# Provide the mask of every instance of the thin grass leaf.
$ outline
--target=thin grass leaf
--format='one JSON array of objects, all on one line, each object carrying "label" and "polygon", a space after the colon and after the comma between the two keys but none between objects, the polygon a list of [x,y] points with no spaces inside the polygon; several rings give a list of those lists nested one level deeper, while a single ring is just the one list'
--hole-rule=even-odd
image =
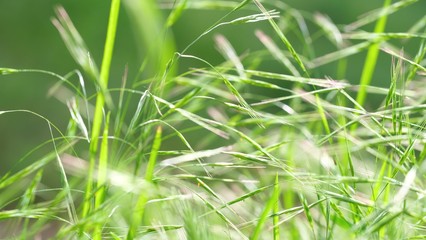
[{"label": "thin grass leaf", "polygon": [[[241,95],[239,92],[229,80],[222,74],[217,70],[216,71],[215,67],[208,62],[200,58],[193,56],[188,55],[184,55],[178,54],[182,57],[193,58],[198,60],[206,64],[212,68],[219,76],[224,82],[226,86],[229,90],[235,97],[240,104],[245,108],[247,109],[250,116],[255,119],[258,118],[258,115],[251,107]],[[262,125],[259,126],[263,127]]]},{"label": "thin grass leaf", "polygon": [[113,108],[113,105],[111,97],[107,90],[107,80],[103,80],[103,78],[108,77],[103,73],[101,68],[101,74],[93,60],[89,51],[84,41],[73,24],[70,18],[65,10],[61,5],[55,9],[57,18],[52,18],[52,24],[56,27],[62,38],[68,50],[73,58],[90,78],[94,81],[99,89],[101,95],[103,95],[104,100],[110,108]]},{"label": "thin grass leaf", "polygon": [[121,109],[117,112],[116,117],[114,123],[114,130],[115,128],[114,136],[118,138],[119,137],[120,137],[122,130],[123,132],[124,119],[127,110],[127,106],[124,106],[124,97],[128,76],[128,65],[126,65],[122,79],[121,85],[120,92],[117,109]]},{"label": "thin grass leaf", "polygon": [[[37,73],[51,76],[57,79],[66,84],[73,89],[74,93],[75,93],[79,96],[84,98],[87,96],[86,95],[83,88],[83,92],[69,80],[67,74],[66,76],[62,76],[53,72],[44,70],[34,69],[20,69],[4,68],[0,68],[0,74],[7,75],[7,74],[26,73]],[[78,71],[75,72],[81,77],[80,76]]]},{"label": "thin grass leaf", "polygon": [[418,69],[417,64],[420,64],[422,60],[425,57],[426,53],[426,40],[423,39],[419,47],[419,51],[418,51],[414,60],[414,62],[415,64],[410,65],[408,77],[407,75],[407,82],[409,82],[414,79]]},{"label": "thin grass leaf", "polygon": [[327,201],[325,207],[323,207],[323,213],[324,217],[326,220],[326,224],[325,228],[326,234],[326,239],[331,239],[332,235],[331,233],[332,231],[332,227],[330,209],[330,201]]},{"label": "thin grass leaf", "polygon": [[343,81],[337,81],[329,79],[319,79],[313,78],[297,77],[289,75],[269,72],[254,70],[247,70],[247,74],[248,73],[252,76],[257,76],[270,79],[279,80],[283,80],[292,82],[300,84],[307,84],[324,88],[337,87],[343,88],[349,86],[348,84]]},{"label": "thin grass leaf", "polygon": [[[297,91],[291,91],[292,95],[288,96],[269,99],[266,99],[256,103],[253,103],[252,106],[267,105],[269,104],[280,103],[284,101],[299,98],[303,99],[316,94],[322,93],[326,93],[334,91],[338,91],[342,90],[342,87],[338,86],[334,87],[333,87],[316,90],[308,92]],[[283,110],[284,110],[289,113],[295,115],[296,113],[290,106],[286,105],[282,105]],[[293,125],[289,123],[288,123],[288,125]],[[345,107],[340,107],[343,108]]]},{"label": "thin grass leaf", "polygon": [[90,142],[88,129],[78,109],[77,103],[75,98],[72,98],[68,103],[67,105],[71,115],[71,117],[78,127],[82,132],[87,141]]},{"label": "thin grass leaf", "polygon": [[[137,235],[137,228],[141,225],[143,216],[145,211],[145,207],[148,200],[148,197],[146,193],[141,193],[137,201],[135,209],[132,216],[132,221],[127,235],[127,239],[134,239]],[[162,130],[161,126],[158,126],[156,132],[153,143],[152,148],[148,162],[145,173],[145,180],[148,182],[153,182],[154,170],[156,164],[158,153],[160,149],[162,140]]]},{"label": "thin grass leaf", "polygon": [[198,193],[194,193],[207,207],[215,211],[217,215],[233,229],[235,230],[237,234],[242,238],[240,239],[248,240],[248,238],[240,231],[238,227],[227,218],[223,213],[218,210],[216,210],[213,204],[212,204],[204,198],[199,194]]},{"label": "thin grass leaf", "polygon": [[242,196],[230,201],[223,204],[210,211],[205,213],[206,214],[201,215],[201,217],[204,216],[208,215],[224,208],[228,206],[230,206],[237,203],[242,202],[247,199],[253,196],[270,188],[272,186],[264,186],[266,187],[262,187],[250,192],[243,195]]},{"label": "thin grass leaf", "polygon": [[365,41],[367,42],[363,42],[341,49],[340,49],[334,52],[326,54],[322,56],[316,58],[307,64],[310,68],[316,68],[329,63],[348,57],[361,52],[368,48],[375,43],[373,42],[375,41]]},{"label": "thin grass leaf", "polygon": [[[224,204],[227,209],[231,211],[234,215],[238,216],[238,213],[229,205],[227,205],[225,201],[210,187],[203,181],[201,179],[197,179],[198,184],[202,187],[210,194],[215,198],[219,200],[222,204]],[[217,210],[217,209],[218,208],[214,209]]]},{"label": "thin grass leaf", "polygon": [[211,157],[216,155],[221,154],[232,149],[232,146],[224,146],[226,147],[222,147],[214,149],[194,152],[176,157],[163,160],[160,165],[163,166],[168,166],[181,164],[200,159],[206,157]]},{"label": "thin grass leaf", "polygon": [[407,32],[409,33],[413,33],[422,32],[419,30],[426,27],[426,16],[425,16],[420,19],[413,25],[412,26]]},{"label": "thin grass leaf", "polygon": [[227,133],[215,127],[216,123],[216,122],[207,119],[200,116],[187,111],[183,109],[179,108],[163,99],[154,96],[154,99],[157,101],[165,104],[171,109],[178,112],[189,120],[208,130],[217,135],[223,138],[228,139],[229,137]]},{"label": "thin grass leaf", "polygon": [[144,91],[138,102],[138,104],[135,112],[131,120],[129,125],[127,134],[129,134],[133,132],[136,125],[136,124],[140,118],[144,104],[146,107],[146,99],[148,95],[148,90]]},{"label": "thin grass leaf", "polygon": [[330,201],[330,205],[331,207],[337,215],[336,224],[337,224],[344,227],[344,228],[349,229],[353,226],[353,223],[346,219],[346,218],[343,213],[336,204],[332,201]]},{"label": "thin grass leaf", "polygon": [[122,238],[113,232],[111,232],[109,233],[114,240],[121,240]]},{"label": "thin grass leaf", "polygon": [[226,22],[222,22],[223,20],[238,10],[242,8],[250,2],[252,0],[244,0],[241,2],[236,6],[233,3],[234,8],[218,20],[206,30],[202,33],[194,40],[188,45],[186,47],[181,53],[176,56],[179,58],[183,55],[197,42],[203,37],[211,32],[217,28],[218,28],[225,25],[235,24],[239,24],[252,23],[267,20],[271,18],[273,18],[278,17],[278,13],[275,11],[266,12],[268,13],[267,15],[263,14],[256,14],[242,17]]},{"label": "thin grass leaf", "polygon": [[335,44],[338,48],[342,48],[344,44],[342,35],[337,27],[331,20],[328,16],[318,13],[314,14],[314,18],[317,23],[324,31],[328,39]]},{"label": "thin grass leaf", "polygon": [[[290,90],[279,86],[279,85],[274,84],[263,81],[250,78],[242,78],[242,77],[229,74],[223,74],[223,76],[230,80],[229,81],[233,82],[242,83],[258,87],[273,89],[289,92],[291,92]],[[199,72],[207,76],[215,77],[215,73],[210,71],[200,69],[200,70],[196,71]],[[217,93],[218,96],[222,96],[225,94],[218,90],[214,91],[211,91]],[[209,89],[208,87],[205,88]]]},{"label": "thin grass leaf", "polygon": [[35,199],[37,193],[36,192],[37,188],[40,183],[41,179],[43,175],[43,171],[41,168],[35,175],[34,179],[32,179],[31,183],[23,195],[19,205],[23,208],[28,208],[32,204]]},{"label": "thin grass leaf", "polygon": [[58,149],[53,134],[52,127],[49,122],[49,124],[48,124],[53,146],[55,154],[56,154],[56,158],[61,175],[62,180],[64,184],[64,192],[66,196],[66,207],[69,219],[69,220],[72,224],[76,222],[77,222],[78,219],[76,210],[71,192],[71,188],[60,157],[61,152],[58,152]]},{"label": "thin grass leaf", "polygon": [[[224,1],[219,0],[215,1],[189,1],[187,5],[188,10],[189,9],[196,10],[234,10],[232,9],[238,8],[237,10],[245,5],[242,6],[241,7],[242,3],[246,4],[250,2],[250,0],[236,1],[230,1],[226,0]],[[161,6],[167,8],[172,8],[173,4],[168,3],[164,3],[159,6]]]},{"label": "thin grass leaf", "polygon": [[279,61],[295,76],[300,77],[301,75],[288,58],[283,53],[278,47],[272,40],[269,36],[267,36],[264,32],[260,30],[256,30],[255,33],[256,37],[262,42],[274,58]]},{"label": "thin grass leaf", "polygon": [[152,148],[145,175],[145,180],[149,182],[151,182],[153,178],[154,170],[154,168],[156,164],[158,153],[159,149],[160,150],[162,139],[162,128],[161,126],[157,127],[157,128]]},{"label": "thin grass leaf", "polygon": [[[28,166],[19,170],[19,171],[13,174],[8,173],[4,175],[4,176],[0,178],[0,189],[4,188],[23,178],[47,165],[51,161],[57,157],[57,154],[62,153],[69,150],[77,141],[73,141],[69,142],[67,140],[64,145],[57,149],[56,148],[56,152],[49,153],[45,155],[39,159]],[[7,111],[0,111],[0,116],[1,114],[22,113],[28,113],[37,117],[43,120],[48,124],[48,128],[52,135],[52,127],[61,135],[61,139],[66,139],[63,134],[56,125],[55,125],[46,118],[34,112],[27,110],[9,110]],[[25,158],[38,149],[46,144],[42,144],[41,146],[37,147],[32,151],[29,152],[24,158]],[[55,140],[52,136],[52,141]],[[47,143],[51,143],[50,141]]]},{"label": "thin grass leaf", "polygon": [[370,207],[374,206],[373,205],[373,203],[367,199],[355,199],[357,198],[350,196],[346,196],[338,193],[322,190],[324,191],[321,191],[323,194],[338,200],[341,201],[349,203],[353,203],[359,206]]},{"label": "thin grass leaf", "polygon": [[274,187],[274,192],[273,197],[275,197],[274,201],[273,212],[274,216],[273,217],[273,239],[275,240],[279,240],[280,238],[280,231],[279,220],[279,216],[277,213],[279,212],[280,206],[279,202],[280,190],[279,182],[278,173],[276,175]]},{"label": "thin grass leaf", "polygon": [[144,74],[152,77],[149,89],[154,94],[160,96],[167,92],[166,86],[169,80],[175,75],[176,67],[173,63],[174,54],[176,48],[173,37],[170,32],[164,28],[165,24],[164,20],[158,7],[156,1],[152,0],[139,1],[137,0],[123,0],[123,5],[127,11],[127,12],[134,27],[137,40],[143,44],[137,44],[137,47],[139,47],[140,55],[146,56],[146,60],[142,62],[141,69],[145,69]]},{"label": "thin grass leaf", "polygon": [[61,209],[41,208],[35,208],[33,209],[20,209],[8,210],[0,211],[0,220],[8,219],[13,218],[23,218],[36,219],[40,219],[47,218],[54,219],[56,218],[52,210],[59,210]]},{"label": "thin grass leaf", "polygon": [[245,74],[245,70],[243,65],[240,60],[235,50],[227,39],[222,35],[219,34],[214,37],[217,46],[222,55],[231,62],[235,66],[236,70],[241,78],[246,79],[247,77]]},{"label": "thin grass leaf", "polygon": [[258,163],[264,165],[272,165],[272,164],[267,158],[255,155],[247,154],[239,152],[226,152],[224,153],[229,154],[240,159],[251,162],[252,161],[256,163]]},{"label": "thin grass leaf", "polygon": [[[367,94],[366,90],[366,86],[369,86],[374,73],[379,51],[380,44],[376,42],[372,45],[369,48],[362,73],[360,81],[360,88],[357,95],[356,100],[361,106],[364,104]],[[376,24],[374,31],[375,33],[379,33],[384,32],[387,20],[387,15],[385,14],[380,16],[380,17]],[[385,0],[384,3],[383,8],[387,8],[391,4],[392,0]],[[353,126],[352,130],[356,128]],[[357,125],[352,125],[355,126]]]},{"label": "thin grass leaf", "polygon": [[[110,120],[110,112],[108,112],[106,119],[102,140],[100,148],[99,163],[97,174],[97,190],[95,193],[95,202],[94,209],[95,211],[100,209],[105,200],[107,188],[106,183],[107,181],[108,159],[109,154],[108,149],[109,146],[108,143],[109,124]],[[102,225],[96,225],[94,232],[94,239],[102,239]]]},{"label": "thin grass leaf", "polygon": [[[275,186],[279,186],[278,183],[278,173],[275,178],[275,185],[273,189],[272,195],[266,203],[266,204],[263,210],[256,226],[250,238],[251,240],[255,240],[259,239],[260,236],[264,225],[271,211],[275,213],[274,210],[275,209],[277,204],[278,204],[279,192],[279,187],[275,187]],[[277,226],[275,225],[277,220],[276,216],[273,219],[274,225],[274,229],[273,234],[274,240],[279,235],[278,231],[276,229]]]},{"label": "thin grass leaf", "polygon": [[391,5],[390,2],[385,4],[384,5],[383,7],[373,11],[359,19],[359,20],[346,26],[345,29],[346,32],[349,32],[359,28],[376,20],[387,18],[387,16],[396,12],[414,3],[418,2],[418,0],[405,0],[401,1],[398,1]]},{"label": "thin grass leaf", "polygon": [[[126,172],[119,171],[109,168],[107,171],[106,184],[116,187],[122,190],[127,193],[132,193],[139,194],[151,188],[150,183],[144,179],[130,175]],[[68,173],[76,176],[83,177],[87,177],[86,173],[89,166],[87,161],[75,157],[70,155],[64,154],[61,159],[67,172]],[[94,176],[94,180],[98,180]]]},{"label": "thin grass leaf", "polygon": [[316,240],[316,235],[315,231],[313,218],[310,212],[310,208],[308,203],[307,200],[303,194],[299,194],[299,197],[303,207],[303,210],[304,212],[308,222],[311,230],[312,231],[312,235]]},{"label": "thin grass leaf", "polygon": [[[407,62],[415,68],[414,72],[415,71],[418,69],[423,70],[421,71],[426,71],[426,67],[424,67],[415,61],[410,60],[406,58],[401,54],[396,53],[391,50],[391,49],[384,48],[380,49],[387,53],[404,61]],[[426,51],[424,48],[422,52],[420,52],[420,56],[424,55]]]},{"label": "thin grass leaf", "polygon": [[263,14],[268,17],[267,19],[273,28],[275,32],[279,37],[291,54],[296,62],[302,70],[305,75],[309,76],[305,67],[301,59],[291,44],[280,29],[273,19],[270,14],[258,0],[253,0],[257,7],[261,10]]},{"label": "thin grass leaf", "polygon": [[0,68],[0,74],[2,75],[6,75],[15,73],[19,72],[19,70],[10,68]]},{"label": "thin grass leaf", "polygon": [[[82,216],[84,217],[88,215],[92,207],[91,199],[93,187],[92,178],[93,180],[96,158],[98,151],[98,140],[100,135],[103,118],[103,113],[105,101],[107,98],[104,91],[98,93],[96,100],[96,105],[94,114],[90,145],[89,147],[90,155],[89,160],[90,164],[88,172],[88,179],[86,187],[84,204],[82,210]],[[112,0],[110,9],[110,13],[108,23],[107,35],[106,37],[101,71],[99,77],[99,84],[102,89],[108,89],[109,74],[113,51],[119,13],[120,7],[120,0]]]},{"label": "thin grass leaf", "polygon": [[[191,144],[190,144],[182,133],[170,124],[164,121],[160,120],[150,120],[152,121],[148,121],[140,125],[140,127],[153,123],[155,123],[159,122],[167,126],[173,130],[185,145],[190,151],[190,153],[195,154],[196,156],[196,151],[192,148]],[[204,167],[200,158],[195,158],[202,167],[203,165],[203,169],[208,176],[212,176],[211,175],[208,170]],[[163,161],[160,165],[162,165]],[[167,166],[167,161],[166,164]]]},{"label": "thin grass leaf", "polygon": [[376,219],[374,219],[374,221],[366,226],[366,228],[363,232],[366,234],[376,233],[378,231],[383,227],[389,225],[389,223],[402,214],[404,213],[401,211],[397,211],[399,212],[392,213],[388,213],[384,215],[378,216],[378,218]]},{"label": "thin grass leaf", "polygon": [[172,26],[176,23],[183,13],[187,6],[187,0],[180,0],[177,6],[173,7],[173,9],[171,13],[169,15],[166,22],[166,27],[170,28]]},{"label": "thin grass leaf", "polygon": [[400,33],[396,32],[388,33],[373,32],[375,33],[365,32],[353,32],[355,33],[350,33],[344,34],[344,37],[348,39],[359,40],[368,40],[373,41],[383,39],[383,40],[400,39],[408,39],[419,38],[423,39],[426,38],[426,34],[406,33]]},{"label": "thin grass leaf", "polygon": [[87,47],[82,38],[73,24],[70,18],[63,7],[60,6],[56,8],[56,12],[57,18],[52,18],[52,22],[59,32],[70,53],[74,59],[84,70],[88,75],[94,79],[98,77],[99,73],[97,67],[93,64],[94,62],[91,58],[90,54]]},{"label": "thin grass leaf", "polygon": [[417,171],[416,168],[412,168],[406,175],[403,184],[399,190],[395,195],[392,204],[392,206],[396,206],[395,207],[403,201],[405,201],[404,200],[409,192],[412,185],[413,185],[417,175]]},{"label": "thin grass leaf", "polygon": [[[282,7],[279,8],[282,9],[286,11],[288,10],[290,14],[295,20],[297,23],[299,30],[300,28],[301,35],[300,40],[306,42],[305,47],[307,52],[307,56],[311,59],[314,58],[315,54],[315,50],[313,46],[313,41],[312,36],[310,33],[307,22],[305,20],[306,15],[304,14],[300,11],[282,3],[283,2],[279,2]],[[302,57],[304,56],[299,56]]]},{"label": "thin grass leaf", "polygon": [[[43,175],[43,171],[41,168],[35,175],[28,188],[26,189],[24,194],[19,204],[19,208],[22,209],[29,209],[31,204],[33,204],[35,200],[37,193],[37,187],[39,186],[41,179]],[[22,238],[28,238],[29,232],[29,230],[28,232],[30,222],[29,219],[25,219],[24,223],[23,224]]]},{"label": "thin grass leaf", "polygon": [[[257,180],[245,179],[241,179],[221,178],[216,178],[207,176],[188,174],[177,174],[173,176],[173,178],[180,179],[195,179],[193,180],[199,179],[203,180],[216,181],[226,183],[245,183],[254,184],[260,182]],[[170,180],[170,178],[156,178],[156,181],[163,181]]]}]

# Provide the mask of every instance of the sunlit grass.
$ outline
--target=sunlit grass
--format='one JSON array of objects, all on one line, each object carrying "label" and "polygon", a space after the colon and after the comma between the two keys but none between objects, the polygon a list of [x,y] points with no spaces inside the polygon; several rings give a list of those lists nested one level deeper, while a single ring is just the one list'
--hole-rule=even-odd
[{"label": "sunlit grass", "polygon": [[[385,2],[383,7],[350,24],[337,25],[325,15],[305,12],[273,1],[162,1],[157,5],[155,1],[123,0],[124,12],[130,16],[137,38],[148,51],[133,79],[128,79],[126,67],[120,88],[108,88],[108,81],[120,1],[112,1],[104,58],[100,73],[83,40],[64,9],[59,6],[54,23],[80,70],[63,76],[43,70],[0,68],[0,75],[28,73],[54,76],[58,82],[48,94],[59,98],[62,92],[72,93],[73,97],[63,100],[70,113],[69,126],[62,130],[40,114],[25,110],[0,110],[0,117],[31,114],[43,120],[52,138],[16,160],[18,166],[0,178],[0,228],[0,237],[24,239],[44,238],[67,239],[420,239],[426,236],[424,224],[425,206],[424,196],[426,107],[425,100],[425,19],[413,20],[415,29],[400,33],[388,33],[385,28],[386,18],[418,1]],[[177,50],[170,29],[188,9],[197,10],[224,9],[228,12],[181,50]],[[236,44],[220,33],[223,26],[238,28],[243,23],[253,27],[253,39],[265,48],[247,54],[237,52]],[[192,55],[190,49],[202,38],[212,38],[223,58],[222,64],[211,64],[207,57]],[[391,56],[389,87],[379,87],[370,85],[379,53]],[[420,40],[415,57],[405,53],[396,39]],[[319,34],[336,48],[321,56],[315,56]],[[354,84],[345,79],[349,67],[359,69],[362,81]],[[366,59],[362,66],[349,65],[348,60],[352,55],[367,52]],[[53,171],[59,178],[58,188],[48,188],[43,182]],[[282,65],[282,71],[265,71],[262,64],[272,59]],[[320,75],[317,68],[329,63],[337,63],[333,73]],[[359,31],[364,25],[378,21],[373,33]],[[196,64],[201,67],[178,71],[181,62]],[[282,18],[290,19],[294,26],[285,29],[277,21]],[[381,99],[377,104],[365,106],[371,94]],[[172,9],[164,20],[159,6]],[[233,16],[242,9],[253,11],[244,16]],[[51,150],[43,158],[35,154],[46,148]],[[95,92],[86,92],[87,84],[96,85]],[[258,30],[256,24],[262,23],[270,29]],[[300,36],[300,42],[291,40],[288,35]],[[336,73],[339,79],[328,77]]]}]

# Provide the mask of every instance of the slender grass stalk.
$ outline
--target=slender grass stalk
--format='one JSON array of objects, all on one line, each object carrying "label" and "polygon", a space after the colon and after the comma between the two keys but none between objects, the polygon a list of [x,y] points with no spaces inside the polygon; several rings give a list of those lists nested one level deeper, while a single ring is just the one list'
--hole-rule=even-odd
[{"label": "slender grass stalk", "polygon": [[[143,216],[145,211],[145,206],[148,200],[148,191],[142,191],[139,196],[132,217],[132,221],[127,235],[127,239],[130,240],[134,239],[137,235],[137,231],[139,226],[141,225]],[[153,143],[152,148],[149,159],[145,174],[145,180],[150,183],[152,183],[154,174],[154,169],[156,164],[158,153],[160,149],[162,140],[162,130],[161,126],[157,127],[157,128]]]},{"label": "slender grass stalk", "polygon": [[[85,198],[82,210],[82,217],[86,217],[89,213],[92,205],[92,196],[94,169],[95,169],[98,146],[98,141],[102,125],[103,117],[103,111],[105,103],[105,97],[100,90],[97,96],[91,136],[90,148],[90,162],[86,189],[85,194]],[[107,89],[108,84],[109,74],[113,51],[115,38],[117,27],[118,18],[120,6],[120,0],[112,0],[111,5],[106,39],[99,82],[101,89]]]},{"label": "slender grass stalk", "polygon": [[173,8],[173,10],[170,14],[168,18],[167,17],[166,25],[168,28],[174,25],[176,22],[181,16],[185,9],[187,5],[187,0],[182,0],[181,2],[180,0],[177,6]]},{"label": "slender grass stalk", "polygon": [[[256,240],[260,238],[262,231],[264,225],[271,211],[275,211],[277,208],[278,203],[279,205],[279,190],[278,179],[278,175],[276,175],[274,182],[274,186],[273,190],[272,195],[266,203],[266,204],[259,219],[257,224],[250,238],[250,240]],[[274,223],[278,223],[277,218],[273,217],[274,228],[273,234],[273,238],[276,239],[279,235],[279,230],[276,229],[280,227]]]},{"label": "slender grass stalk", "polygon": [[[378,57],[380,48],[379,50],[381,40],[380,39],[375,43],[369,47],[367,55],[362,72],[360,83],[360,88],[357,95],[356,100],[359,105],[363,106],[367,95],[367,86],[369,86],[371,82],[374,72]],[[373,33],[381,33],[385,30],[387,19],[387,15],[382,15],[377,22]],[[383,8],[387,7],[391,4],[392,0],[385,0],[384,3]],[[355,126],[357,125],[352,125]]]},{"label": "slender grass stalk", "polygon": [[300,193],[299,196],[300,200],[302,204],[303,208],[305,214],[311,230],[313,239],[317,239],[315,230],[314,226],[315,226],[314,222],[310,209],[309,205],[306,198],[303,194],[304,193]]},{"label": "slender grass stalk", "polygon": [[[106,191],[107,189],[106,182],[108,166],[108,146],[109,148],[108,139],[110,114],[110,113],[109,111],[106,118],[102,140],[100,152],[99,161],[97,181],[97,190],[95,193],[95,203],[94,210],[100,210],[102,205],[105,200]],[[98,224],[94,231],[94,239],[102,239],[102,225]]]},{"label": "slender grass stalk", "polygon": [[275,240],[279,240],[280,238],[280,234],[279,217],[278,213],[280,208],[280,203],[279,199],[280,191],[279,180],[278,173],[277,173],[275,178],[274,193],[275,200],[273,210],[274,217],[273,218],[273,233],[274,231],[273,238]]},{"label": "slender grass stalk", "polygon": [[[29,187],[25,192],[25,193],[20,203],[20,207],[21,209],[25,209],[30,208],[33,203],[35,200],[36,194],[36,190],[38,186],[40,183],[43,173],[43,169],[40,169],[36,174]],[[23,229],[22,236],[21,234],[22,239],[28,239],[30,235],[28,230],[30,225],[30,219],[25,219],[23,225]]]}]

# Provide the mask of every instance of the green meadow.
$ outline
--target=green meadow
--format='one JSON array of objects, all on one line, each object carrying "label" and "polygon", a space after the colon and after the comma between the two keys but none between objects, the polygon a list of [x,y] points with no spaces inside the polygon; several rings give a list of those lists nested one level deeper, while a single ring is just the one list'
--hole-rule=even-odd
[{"label": "green meadow", "polygon": [[265,0],[190,0],[32,1],[0,1],[0,239],[177,239],[181,240],[240,239],[325,239],[426,239],[426,0],[351,1]]}]

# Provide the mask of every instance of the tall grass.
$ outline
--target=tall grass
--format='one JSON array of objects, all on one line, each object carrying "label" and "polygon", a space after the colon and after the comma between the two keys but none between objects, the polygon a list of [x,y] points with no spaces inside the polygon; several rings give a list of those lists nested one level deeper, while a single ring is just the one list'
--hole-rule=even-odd
[{"label": "tall grass", "polygon": [[[2,239],[320,239],[421,239],[426,236],[425,219],[425,116],[425,20],[413,19],[415,29],[400,33],[385,32],[386,19],[392,19],[392,14],[420,3],[414,0],[386,1],[382,7],[347,25],[336,24],[325,15],[302,11],[278,1],[160,1],[112,0],[104,53],[100,71],[78,31],[63,8],[57,8],[57,16],[52,20],[79,69],[65,76],[42,70],[0,68],[0,75],[27,73],[55,76],[58,82],[49,93],[54,96],[65,91],[74,93],[67,101],[70,117],[67,129],[61,129],[43,116],[27,110],[0,110],[0,118],[15,114],[36,116],[46,122],[46,131],[51,132],[51,139],[23,155],[17,162],[31,164],[11,170],[0,178],[0,235]],[[120,88],[109,88],[108,82],[121,3],[132,24],[138,40],[148,50],[133,79],[128,79],[127,67]],[[180,51],[171,36],[173,27],[184,14],[220,8],[227,12]],[[237,51],[236,44],[220,32],[223,27],[234,27],[236,32],[243,24],[253,27],[253,40],[266,47],[246,54]],[[223,58],[221,64],[211,64],[206,57],[192,54],[191,49],[203,38],[212,38]],[[390,57],[388,87],[371,85],[379,53]],[[60,188],[47,188],[43,179],[53,168],[60,176]],[[368,56],[360,67],[351,63],[353,55],[366,52]],[[315,54],[326,40],[335,49],[319,57]],[[344,80],[350,69],[359,69],[361,81]],[[401,46],[402,41],[409,41],[418,49],[413,53],[405,53]],[[274,72],[264,66],[273,60],[284,67]],[[322,65],[336,66],[332,73],[319,74]],[[374,32],[363,31],[361,27],[376,21]],[[199,66],[187,69],[178,68],[181,63]],[[51,150],[43,157],[34,157],[47,148]],[[88,83],[96,87],[94,92],[87,92]],[[158,6],[172,10],[163,12]],[[335,72],[340,79],[331,79]]]}]

